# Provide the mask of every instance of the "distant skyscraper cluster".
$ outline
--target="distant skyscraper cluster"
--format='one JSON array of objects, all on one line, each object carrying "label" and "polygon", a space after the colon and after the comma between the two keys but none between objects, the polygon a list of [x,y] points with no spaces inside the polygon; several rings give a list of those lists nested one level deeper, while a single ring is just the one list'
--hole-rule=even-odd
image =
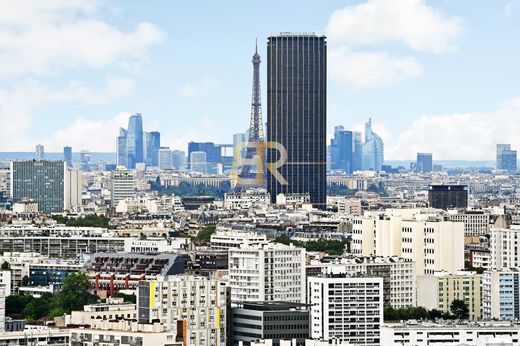
[{"label": "distant skyscraper cluster", "polygon": [[136,168],[136,164],[142,163],[150,166],[157,167],[159,163],[160,133],[155,131],[151,132],[147,132],[143,131],[143,121],[140,113],[136,113],[129,118],[128,129],[121,128],[116,144],[117,158],[117,165],[131,169]]},{"label": "distant skyscraper cluster", "polygon": [[517,151],[511,149],[511,144],[497,144],[496,159],[496,169],[503,170],[508,172],[512,172],[512,173],[517,171]]},{"label": "distant skyscraper cluster", "polygon": [[329,147],[330,163],[331,170],[340,170],[349,174],[355,171],[362,170],[366,170],[381,171],[384,160],[384,145],[382,139],[372,129],[371,118],[365,125],[365,142],[362,141],[362,137],[360,132],[349,131],[345,130],[343,126],[336,126],[334,136]]}]

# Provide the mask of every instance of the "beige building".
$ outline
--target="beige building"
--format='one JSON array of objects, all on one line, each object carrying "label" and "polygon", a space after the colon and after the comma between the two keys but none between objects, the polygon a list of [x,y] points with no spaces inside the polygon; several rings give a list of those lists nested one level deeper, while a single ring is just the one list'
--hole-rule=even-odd
[{"label": "beige building", "polygon": [[431,275],[437,271],[445,271],[449,273],[454,273],[464,268],[464,223],[460,222],[445,221],[436,209],[389,209],[384,212],[370,212],[361,217],[353,218],[352,245],[352,252],[366,256],[374,255],[379,256],[396,256],[416,262],[417,275]]},{"label": "beige building", "polygon": [[455,300],[461,300],[465,302],[469,309],[469,320],[478,320],[482,318],[481,307],[481,290],[482,276],[473,272],[461,271],[454,274],[449,274],[445,272],[437,272],[433,275],[427,276],[419,276],[417,279],[417,305],[422,306],[428,309],[436,309],[445,312],[450,312],[450,305]]},{"label": "beige building", "polygon": [[93,304],[84,306],[83,311],[72,311],[71,316],[70,323],[74,325],[93,325],[98,320],[120,320],[124,319],[137,320],[137,313],[136,304],[128,303],[124,303],[122,298],[108,298],[107,303]]},{"label": "beige building", "polygon": [[[228,317],[227,308],[227,290],[224,282],[205,277],[185,275],[161,276],[156,280],[148,282],[141,281],[138,288],[138,321],[142,323],[150,323],[154,321],[159,321],[170,331],[182,329],[185,345],[200,346],[226,346],[226,322]],[[150,345],[146,343],[142,345]]]}]

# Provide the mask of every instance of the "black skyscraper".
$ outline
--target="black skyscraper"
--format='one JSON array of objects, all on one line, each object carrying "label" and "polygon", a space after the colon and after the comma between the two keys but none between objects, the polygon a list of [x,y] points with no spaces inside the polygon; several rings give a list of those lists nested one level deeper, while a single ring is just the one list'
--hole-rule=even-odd
[{"label": "black skyscraper", "polygon": [[447,210],[448,209],[466,209],[468,206],[468,192],[465,185],[431,185],[428,194],[429,207],[434,208]]},{"label": "black skyscraper", "polygon": [[[267,187],[273,203],[276,199],[276,195],[282,193],[310,193],[311,202],[316,206],[324,209],[326,201],[326,37],[313,34],[284,33],[268,38],[267,63],[267,143],[268,149],[273,142],[281,144],[287,150],[287,162],[277,170],[287,182],[282,182],[269,171],[267,175]],[[267,162],[271,163],[279,161],[279,150],[269,149],[267,153]]]}]

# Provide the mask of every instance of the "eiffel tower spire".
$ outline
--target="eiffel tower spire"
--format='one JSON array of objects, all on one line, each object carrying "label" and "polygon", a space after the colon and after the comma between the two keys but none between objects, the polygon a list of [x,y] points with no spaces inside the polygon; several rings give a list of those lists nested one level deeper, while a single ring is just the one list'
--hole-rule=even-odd
[{"label": "eiffel tower spire", "polygon": [[[260,80],[260,67],[261,59],[258,53],[257,40],[255,41],[255,52],[252,58],[253,68],[253,74],[252,95],[251,108],[250,123],[248,141],[248,146],[245,157],[246,160],[252,160],[257,153],[257,148],[251,144],[262,142],[264,139],[262,115]],[[239,178],[251,180],[255,178],[258,174],[254,172],[254,166],[248,164],[244,164],[239,175]],[[244,188],[244,186],[238,182],[236,189],[240,190]],[[263,172],[260,172],[261,176],[263,177]]]}]

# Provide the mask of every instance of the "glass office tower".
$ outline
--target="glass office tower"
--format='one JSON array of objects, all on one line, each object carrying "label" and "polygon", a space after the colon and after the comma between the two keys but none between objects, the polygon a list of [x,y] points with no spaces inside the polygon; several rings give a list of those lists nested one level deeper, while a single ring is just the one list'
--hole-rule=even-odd
[{"label": "glass office tower", "polygon": [[[317,207],[325,208],[326,196],[326,38],[312,33],[281,33],[268,38],[267,55],[267,138],[268,148],[275,143],[282,145],[287,152],[287,162],[277,169],[285,181],[281,181],[269,171],[267,175],[267,188],[274,203],[278,194],[308,193],[313,204]],[[270,148],[267,152],[267,163],[273,163],[279,161],[279,150]]]},{"label": "glass office tower", "polygon": [[140,113],[136,113],[129,118],[128,128],[127,133],[127,148],[128,164],[127,168],[135,168],[136,163],[140,163],[144,162],[143,147],[143,126],[142,117]]}]

